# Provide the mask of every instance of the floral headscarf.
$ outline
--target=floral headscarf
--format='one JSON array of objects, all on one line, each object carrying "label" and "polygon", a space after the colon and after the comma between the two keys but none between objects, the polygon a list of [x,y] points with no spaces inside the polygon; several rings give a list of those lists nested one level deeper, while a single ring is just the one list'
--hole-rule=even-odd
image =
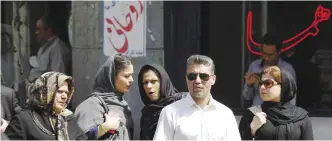
[{"label": "floral headscarf", "polygon": [[62,73],[56,72],[46,72],[39,77],[29,88],[30,92],[31,92],[28,103],[30,107],[40,108],[45,111],[46,115],[48,115],[48,117],[54,131],[55,131],[57,140],[69,140],[68,132],[67,123],[62,116],[65,111],[69,111],[64,108],[61,114],[62,115],[57,115],[53,114],[54,112],[53,106],[55,94],[58,89],[66,82],[68,83],[68,89],[70,94],[67,97],[67,106],[74,92],[74,83],[73,78]]},{"label": "floral headscarf", "polygon": [[37,107],[49,111],[47,112],[52,112],[53,110],[53,104],[56,90],[62,86],[65,81],[68,83],[68,87],[70,94],[68,95],[67,104],[69,103],[72,96],[74,92],[74,83],[73,78],[62,73],[56,72],[47,72],[43,74],[29,87],[30,92],[29,101],[29,103],[28,101],[29,106]]}]

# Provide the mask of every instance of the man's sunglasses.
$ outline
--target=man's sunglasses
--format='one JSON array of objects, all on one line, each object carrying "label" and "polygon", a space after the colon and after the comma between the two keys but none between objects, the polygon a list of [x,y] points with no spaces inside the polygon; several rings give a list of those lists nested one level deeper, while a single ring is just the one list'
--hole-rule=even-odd
[{"label": "man's sunglasses", "polygon": [[259,86],[264,85],[265,88],[270,88],[275,85],[280,85],[282,84],[271,79],[268,79],[263,81],[262,80],[259,82]]},{"label": "man's sunglasses", "polygon": [[191,81],[196,80],[197,76],[199,75],[200,79],[204,81],[208,81],[210,77],[210,75],[206,73],[188,73],[187,75],[187,79]]}]

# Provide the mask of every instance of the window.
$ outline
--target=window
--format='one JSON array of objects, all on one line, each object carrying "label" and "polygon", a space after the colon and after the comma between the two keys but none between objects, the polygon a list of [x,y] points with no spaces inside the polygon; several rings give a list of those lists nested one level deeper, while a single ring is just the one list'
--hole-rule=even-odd
[{"label": "window", "polygon": [[[283,41],[290,39],[299,34],[298,38],[283,44],[285,48],[294,44],[294,47],[293,47],[281,54],[281,57],[292,65],[296,73],[298,89],[297,98],[297,105],[310,111],[325,110],[332,110],[332,39],[331,41],[332,33],[331,21],[329,18],[331,13],[327,12],[332,10],[332,3],[324,2],[268,2],[267,14],[268,13],[267,31],[276,33],[284,39]],[[253,31],[261,28],[262,25],[256,25],[255,20],[261,21],[261,11],[261,7],[254,6],[250,7],[253,12]],[[252,57],[258,57],[252,53],[251,53],[245,62],[250,62],[254,60]],[[253,34],[254,39],[259,39],[259,34]],[[303,36],[304,40],[296,44]],[[317,23],[317,19],[322,20]],[[248,5],[254,5],[253,2]]]}]

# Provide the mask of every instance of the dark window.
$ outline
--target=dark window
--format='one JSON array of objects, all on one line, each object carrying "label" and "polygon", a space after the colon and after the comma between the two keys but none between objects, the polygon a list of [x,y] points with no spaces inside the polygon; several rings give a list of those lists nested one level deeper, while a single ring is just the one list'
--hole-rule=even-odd
[{"label": "dark window", "polygon": [[[307,31],[313,33],[318,32],[317,36],[309,36],[292,49],[284,53],[283,56],[285,60],[291,63],[296,71],[298,90],[297,105],[307,109],[332,109],[332,39],[331,41],[332,33],[332,24],[331,19],[323,21],[317,24],[318,30],[311,26],[315,18],[320,19],[326,18],[323,16],[329,17],[326,12],[332,9],[332,3],[328,2],[268,2],[269,23],[269,28],[272,28],[277,31],[283,31],[283,38],[288,39],[298,34],[307,28],[311,29]],[[322,12],[318,15],[315,15],[315,12]],[[317,8],[322,5],[321,9]]]}]

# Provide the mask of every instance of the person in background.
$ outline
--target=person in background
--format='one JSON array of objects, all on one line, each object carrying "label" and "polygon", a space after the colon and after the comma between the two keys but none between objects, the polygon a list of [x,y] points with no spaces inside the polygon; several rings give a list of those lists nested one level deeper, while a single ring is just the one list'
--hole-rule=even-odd
[{"label": "person in background", "polygon": [[17,115],[12,118],[5,132],[8,138],[12,140],[82,140],[86,139],[85,135],[79,128],[76,120],[72,112],[66,109],[66,107],[70,100],[74,92],[74,81],[71,77],[61,73],[57,72],[46,72],[39,77],[30,87],[30,95],[28,103],[28,109],[24,109]]},{"label": "person in background", "polygon": [[139,73],[138,78],[138,82],[141,99],[145,105],[142,110],[142,116],[140,120],[141,129],[140,134],[140,140],[152,140],[155,133],[160,113],[163,108],[168,105],[174,102],[183,98],[187,93],[178,93],[177,89],[173,85],[167,73],[163,67],[159,65],[155,64],[147,64],[142,67]]},{"label": "person in background", "polygon": [[69,75],[70,70],[71,66],[71,52],[69,46],[58,37],[56,33],[55,28],[54,21],[52,21],[52,17],[46,14],[38,19],[36,25],[36,33],[35,31],[37,41],[41,46],[38,51],[37,56],[34,56],[30,57],[30,64],[32,68],[28,77],[29,82],[32,82],[42,74],[49,71],[54,71],[63,73],[67,75]]},{"label": "person in background", "polygon": [[18,103],[18,101],[16,97],[16,95],[13,89],[6,87],[1,85],[1,132],[4,132],[9,122],[10,120],[11,122],[12,117],[20,113],[21,112],[21,108]]},{"label": "person in background", "polygon": [[25,80],[29,74],[30,67],[29,62],[29,57],[28,51],[29,49],[26,44],[18,30],[10,25],[6,24],[1,24],[1,85],[7,87],[6,90],[11,89],[15,91],[18,105],[19,104],[21,108],[26,102],[27,97],[25,87]]},{"label": "person in background", "polygon": [[[291,64],[288,63],[280,58],[279,55],[280,51],[282,47],[282,42],[277,36],[270,34],[265,34],[263,38],[263,41],[261,49],[262,49],[263,58],[262,59],[258,59],[254,61],[251,63],[247,72],[245,75],[245,83],[242,94],[245,100],[248,100],[252,102],[252,106],[254,106],[259,105],[263,103],[263,101],[259,95],[259,90],[258,83],[260,79],[259,73],[266,68],[270,66],[278,65],[280,67],[285,69],[290,72],[290,73],[296,81],[296,76],[295,71]],[[296,98],[295,98],[290,102],[295,105],[296,103]]]},{"label": "person in background", "polygon": [[241,134],[242,140],[309,140],[313,140],[313,132],[311,122],[307,111],[290,103],[297,93],[297,89],[296,82],[292,75],[285,69],[276,66],[272,66],[267,68],[263,71],[261,80],[259,83],[260,95],[264,102],[260,105],[251,107],[246,110],[240,122],[239,126],[239,130]]},{"label": "person in background", "polygon": [[133,82],[133,66],[129,58],[124,55],[119,54],[109,57],[108,59],[98,71],[95,80],[93,87],[93,93],[84,101],[76,108],[75,115],[78,119],[78,124],[80,127],[88,137],[88,139],[97,140],[97,139],[120,140],[128,140],[132,139],[133,127],[133,123],[130,109],[127,103],[123,97],[126,92],[128,92],[130,87]]},{"label": "person in background", "polygon": [[237,123],[234,114],[229,108],[215,100],[213,98],[211,94],[211,87],[216,83],[215,66],[211,58],[203,55],[192,55],[187,59],[186,80],[190,95],[186,96],[186,97],[163,108],[160,114],[157,127],[153,141],[154,140],[214,140],[241,141],[240,135],[237,127]]}]

